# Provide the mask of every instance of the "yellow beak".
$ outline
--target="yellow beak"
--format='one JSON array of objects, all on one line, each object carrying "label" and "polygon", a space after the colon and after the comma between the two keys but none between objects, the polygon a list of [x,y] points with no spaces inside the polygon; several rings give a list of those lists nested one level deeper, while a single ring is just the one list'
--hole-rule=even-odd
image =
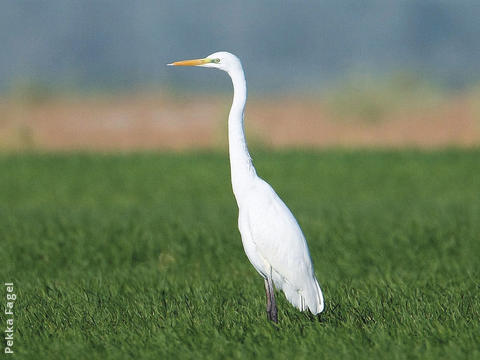
[{"label": "yellow beak", "polygon": [[198,59],[188,60],[179,61],[168,64],[166,65],[171,66],[196,66],[205,64],[210,63],[214,60],[211,59],[206,58],[202,59]]}]

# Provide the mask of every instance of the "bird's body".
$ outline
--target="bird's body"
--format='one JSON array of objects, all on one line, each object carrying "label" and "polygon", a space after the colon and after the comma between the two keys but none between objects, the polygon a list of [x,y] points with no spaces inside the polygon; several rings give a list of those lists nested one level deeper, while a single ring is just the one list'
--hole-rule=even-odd
[{"label": "bird's body", "polygon": [[245,252],[250,261],[257,271],[265,278],[271,277],[277,289],[282,290],[290,303],[302,311],[309,309],[315,315],[323,310],[323,296],[315,276],[306,241],[296,220],[288,208],[269,185],[258,176],[249,190],[249,194],[239,206],[239,219],[238,224]]},{"label": "bird's body", "polygon": [[315,276],[307,244],[299,225],[289,209],[275,192],[271,186],[257,175],[247,148],[243,126],[244,110],[247,94],[245,77],[240,60],[232,54],[225,52],[217,52],[204,59],[190,60],[173,63],[172,65],[188,65],[219,68],[227,72],[231,77],[234,89],[233,101],[228,120],[229,149],[232,186],[239,210],[238,224],[245,253],[254,267],[265,280],[265,287],[267,295],[267,312],[270,319],[277,322],[277,315],[273,285],[282,290],[290,303],[302,311],[308,309],[314,314],[322,313],[324,306],[323,295]]}]

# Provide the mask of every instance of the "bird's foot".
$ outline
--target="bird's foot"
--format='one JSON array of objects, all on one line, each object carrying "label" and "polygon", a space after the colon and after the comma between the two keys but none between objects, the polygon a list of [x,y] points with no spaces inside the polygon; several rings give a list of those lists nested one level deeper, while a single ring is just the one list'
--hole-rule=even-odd
[{"label": "bird's foot", "polygon": [[267,316],[268,320],[269,320],[275,323],[278,323],[278,314],[276,306],[275,307],[271,307],[271,308],[267,310]]}]

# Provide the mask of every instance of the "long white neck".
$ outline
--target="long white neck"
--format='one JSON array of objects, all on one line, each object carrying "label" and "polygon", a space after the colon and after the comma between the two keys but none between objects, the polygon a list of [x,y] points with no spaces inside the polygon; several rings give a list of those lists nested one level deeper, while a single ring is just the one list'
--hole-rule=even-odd
[{"label": "long white neck", "polygon": [[249,154],[245,137],[243,121],[244,117],[244,110],[247,96],[246,81],[242,68],[240,67],[229,73],[233,84],[234,92],[233,101],[228,120],[229,153],[230,159],[232,188],[238,204],[240,205],[241,194],[248,190],[250,185],[256,176],[256,172]]}]

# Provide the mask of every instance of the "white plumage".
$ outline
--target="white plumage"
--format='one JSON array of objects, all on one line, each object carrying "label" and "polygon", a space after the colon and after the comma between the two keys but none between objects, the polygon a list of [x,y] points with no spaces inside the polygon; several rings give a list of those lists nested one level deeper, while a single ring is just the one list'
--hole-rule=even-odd
[{"label": "white plumage", "polygon": [[306,241],[297,222],[288,208],[269,185],[260,178],[256,177],[246,197],[239,206],[239,227],[245,251],[250,261],[255,268],[264,278],[269,276],[270,272],[274,283],[277,288],[282,290],[289,301],[300,310],[304,311],[308,307],[313,314],[321,313],[324,307],[323,296],[315,276]]},{"label": "white plumage", "polygon": [[233,101],[228,120],[229,147],[232,187],[239,209],[238,225],[246,255],[252,264],[264,279],[267,296],[267,313],[270,320],[277,322],[277,314],[272,281],[278,289],[283,291],[289,302],[301,311],[308,309],[314,314],[322,312],[324,308],[323,295],[315,275],[307,244],[302,232],[296,220],[288,208],[275,192],[272,187],[257,175],[248,151],[243,126],[243,117],[247,94],[245,77],[240,60],[234,55],[227,52],[217,52],[203,59],[180,61],[168,65],[183,66],[196,66],[217,68],[226,71],[231,77],[234,89]]}]

